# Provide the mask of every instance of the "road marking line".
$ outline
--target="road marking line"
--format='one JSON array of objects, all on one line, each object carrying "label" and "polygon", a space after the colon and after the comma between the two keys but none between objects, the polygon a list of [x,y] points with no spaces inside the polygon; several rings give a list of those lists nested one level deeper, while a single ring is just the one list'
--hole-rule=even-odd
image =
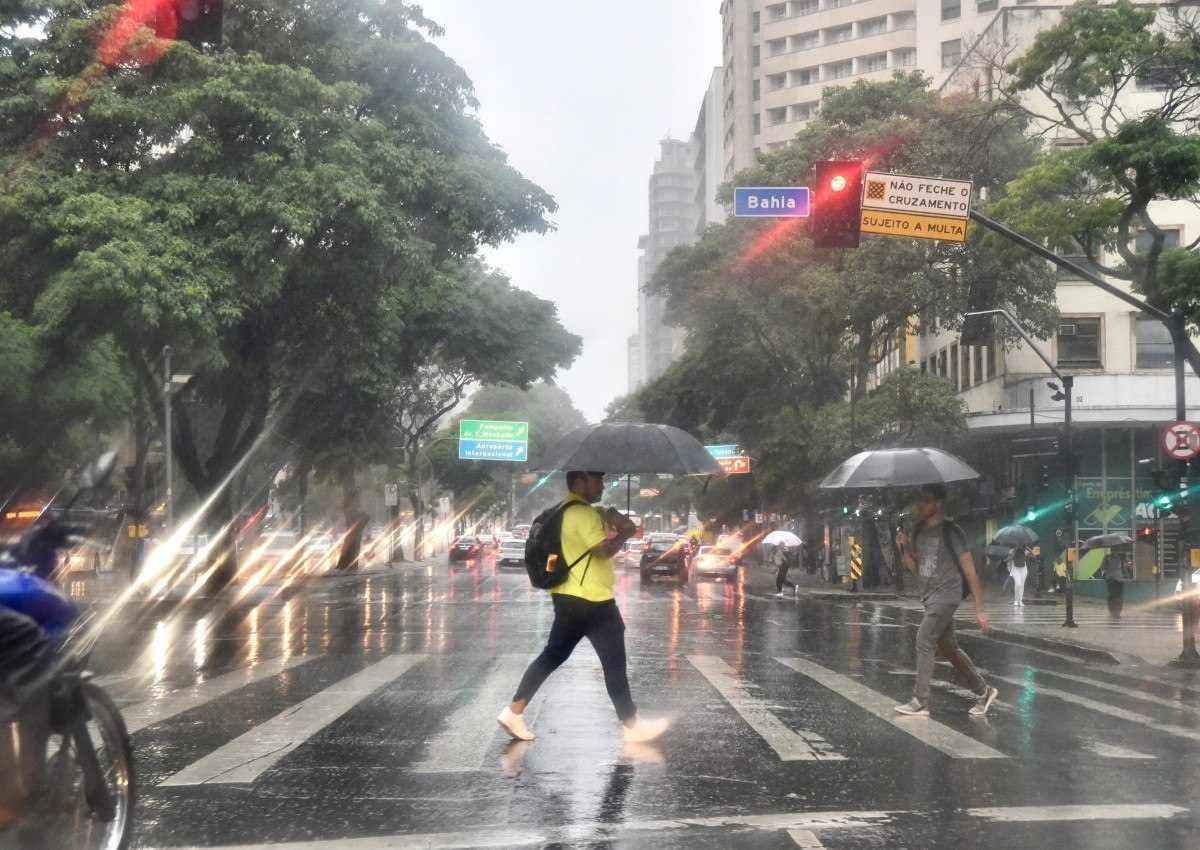
[{"label": "road marking line", "polygon": [[270,659],[255,665],[220,675],[200,684],[171,691],[159,698],[147,700],[126,706],[120,709],[128,730],[131,734],[204,704],[231,692],[276,675],[298,665],[312,660],[312,656],[294,656],[287,658]]},{"label": "road marking line", "polygon": [[[1063,700],[1097,712],[1130,722],[1167,734],[1194,741],[1200,741],[1200,731],[1171,724],[1161,723],[1151,716],[1124,709],[1071,693],[1033,683],[1032,688],[1034,693]],[[1000,675],[993,672],[987,674],[990,678],[1024,688],[1029,687],[1029,682]]]},{"label": "road marking line", "polygon": [[372,693],[395,679],[424,659],[425,655],[391,655],[338,682],[278,714],[163,781],[160,786],[186,786],[210,784],[235,784],[250,783],[313,735],[332,723]]},{"label": "road marking line", "polygon": [[[398,835],[199,848],[178,848],[182,850],[467,850],[481,848],[603,843],[633,833],[649,833],[702,829],[719,829],[725,837],[732,831],[789,831],[794,830],[873,829],[893,823],[897,818],[918,815],[927,820],[929,812],[907,811],[832,811],[750,815],[738,815],[600,824],[593,821],[556,827],[515,828],[506,824],[498,824],[471,831]],[[1104,805],[1053,806],[967,809],[960,813],[965,818],[1000,823],[1153,820],[1166,820],[1188,814],[1189,810],[1179,806],[1154,804]]]},{"label": "road marking line", "polygon": [[775,658],[778,662],[815,681],[884,721],[952,758],[994,759],[1008,756],[931,718],[923,717],[901,717],[895,711],[895,700],[871,689],[851,678],[837,673],[803,658]]},{"label": "road marking line", "polygon": [[1109,758],[1139,760],[1156,760],[1156,756],[1139,752],[1134,750],[1116,745],[1092,741],[1082,743],[1085,748],[1102,757]]},{"label": "road marking line", "polygon": [[721,695],[747,724],[785,761],[843,761],[847,757],[835,751],[832,745],[817,733],[802,729],[794,731],[772,713],[766,700],[750,694],[737,676],[736,672],[717,656],[687,656],[689,661]]},{"label": "road marking line", "polygon": [[787,832],[796,845],[803,850],[825,850],[825,846],[821,841],[816,834],[809,830],[792,829]]},{"label": "road marking line", "polygon": [[1036,667],[1027,663],[1026,667],[1040,675],[1048,675],[1096,688],[1113,692],[1134,700],[1148,702],[1184,712],[1200,715],[1200,708],[1186,704],[1181,701],[1168,699],[1152,694],[1133,690],[1128,686],[1122,686],[1081,676],[1059,672],[1049,669]]},{"label": "road marking line", "polygon": [[463,773],[481,770],[493,739],[502,732],[495,719],[501,708],[509,703],[521,676],[531,660],[530,655],[499,655],[490,666],[482,684],[469,699],[455,710],[447,719],[439,734],[430,741],[424,757],[411,768],[416,773]]}]

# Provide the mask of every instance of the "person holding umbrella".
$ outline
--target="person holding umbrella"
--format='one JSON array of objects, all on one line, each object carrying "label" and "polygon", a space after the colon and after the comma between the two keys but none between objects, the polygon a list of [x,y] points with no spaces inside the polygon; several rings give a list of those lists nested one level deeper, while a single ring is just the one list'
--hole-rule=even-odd
[{"label": "person holding umbrella", "polygon": [[1007,560],[1009,574],[1014,584],[1014,607],[1024,607],[1023,597],[1024,589],[1028,574],[1028,556],[1026,546],[1012,546],[1009,553]]},{"label": "person holding umbrella", "polygon": [[897,713],[910,716],[929,716],[929,695],[936,654],[950,661],[978,698],[968,712],[973,717],[984,717],[999,694],[997,689],[987,684],[970,659],[956,642],[953,622],[956,611],[964,596],[964,580],[975,600],[976,617],[981,629],[988,629],[988,618],[984,605],[983,590],[963,531],[945,517],[946,488],[942,483],[923,484],[917,507],[918,524],[911,539],[903,530],[895,538],[905,567],[924,581],[923,600],[925,612],[916,637],[917,670],[912,700],[895,708]]},{"label": "person holding umbrella", "polygon": [[524,721],[525,707],[548,677],[569,658],[577,644],[586,637],[592,644],[600,660],[608,693],[623,726],[626,744],[646,743],[660,736],[670,726],[667,719],[648,720],[639,718],[630,690],[626,668],[625,627],[613,594],[614,574],[612,559],[636,530],[634,523],[614,508],[603,511],[593,507],[604,495],[604,471],[569,471],[566,477],[569,493],[562,516],[561,539],[562,552],[567,562],[575,564],[565,582],[552,588],[554,619],[545,648],[526,670],[510,705],[503,708],[496,721],[516,740],[531,741],[536,737]]}]

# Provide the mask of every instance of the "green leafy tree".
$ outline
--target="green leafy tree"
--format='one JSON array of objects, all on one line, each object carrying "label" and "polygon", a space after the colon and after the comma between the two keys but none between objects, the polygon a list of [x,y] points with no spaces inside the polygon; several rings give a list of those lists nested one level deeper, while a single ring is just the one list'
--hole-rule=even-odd
[{"label": "green leafy tree", "polygon": [[[2,47],[0,121],[0,298],[15,314],[61,339],[112,336],[148,389],[163,386],[158,353],[170,342],[190,367],[192,405],[176,404],[173,440],[182,472],[199,493],[221,492],[217,514],[227,520],[236,509],[222,485],[283,406],[298,400],[279,391],[322,369],[336,343],[352,339],[375,349],[407,334],[406,317],[429,314],[463,278],[461,265],[482,244],[498,243],[520,232],[546,230],[553,200],[509,166],[474,118],[471,84],[461,70],[425,38],[438,29],[408,3],[324,0],[302,6],[265,0],[227,7],[225,48],[212,53],[158,40],[123,7],[87,1],[64,4],[22,4],[9,19],[35,14],[45,21],[41,36]],[[215,426],[207,433],[196,427],[200,410],[211,411]],[[215,579],[226,581],[234,569],[231,557]]]},{"label": "green leafy tree", "polygon": [[[1003,108],[1031,120],[1035,128],[1058,142],[1009,184],[1007,197],[993,207],[994,215],[1029,235],[1047,241],[1062,252],[1083,256],[1104,275],[1130,282],[1154,307],[1184,310],[1194,325],[1200,318],[1200,277],[1195,253],[1200,241],[1175,246],[1170,230],[1162,224],[1200,211],[1200,20],[1195,6],[1151,7],[1120,0],[1111,4],[1082,0],[1065,10],[1057,24],[1039,33],[1028,51],[1007,65],[1000,92]],[[1189,340],[1185,348],[1193,369],[1200,373],[1200,354]]]}]

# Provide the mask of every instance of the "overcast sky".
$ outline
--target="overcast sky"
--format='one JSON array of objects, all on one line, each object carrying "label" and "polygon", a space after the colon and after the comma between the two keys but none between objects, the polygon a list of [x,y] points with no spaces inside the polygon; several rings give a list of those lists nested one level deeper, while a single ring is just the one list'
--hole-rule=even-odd
[{"label": "overcast sky", "polygon": [[558,230],[545,236],[528,235],[489,254],[488,261],[510,275],[515,284],[556,302],[564,326],[583,337],[583,353],[559,381],[590,421],[599,420],[608,401],[626,391],[626,340],[637,328],[636,291],[637,239],[647,228],[647,180],[663,136],[686,138],[694,126],[711,71],[721,58],[719,1],[709,0],[417,0],[427,15],[447,30],[438,43],[474,79],[481,118],[491,140],[507,151],[514,166],[555,196],[560,208],[554,218]]}]

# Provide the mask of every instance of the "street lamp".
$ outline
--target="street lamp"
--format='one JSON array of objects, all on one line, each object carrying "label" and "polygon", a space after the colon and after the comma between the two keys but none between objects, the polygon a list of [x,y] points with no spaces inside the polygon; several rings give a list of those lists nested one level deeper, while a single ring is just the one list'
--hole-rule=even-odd
[{"label": "street lamp", "polygon": [[[1069,543],[1076,548],[1076,558],[1078,557],[1076,516],[1070,506],[1072,501],[1070,497],[1074,489],[1075,468],[1073,447],[1072,410],[1074,375],[1063,375],[1050,359],[1012,315],[1005,308],[965,313],[966,318],[1000,315],[1011,325],[1061,384],[1047,383],[1053,392],[1054,401],[1064,401],[1064,426],[1062,446],[1062,453],[1065,459],[1064,480],[1064,504],[1069,522]],[[1063,626],[1067,628],[1077,628],[1073,615],[1073,588],[1075,569],[1074,562],[1068,556],[1066,566],[1066,586],[1065,590],[1066,614]]]}]

